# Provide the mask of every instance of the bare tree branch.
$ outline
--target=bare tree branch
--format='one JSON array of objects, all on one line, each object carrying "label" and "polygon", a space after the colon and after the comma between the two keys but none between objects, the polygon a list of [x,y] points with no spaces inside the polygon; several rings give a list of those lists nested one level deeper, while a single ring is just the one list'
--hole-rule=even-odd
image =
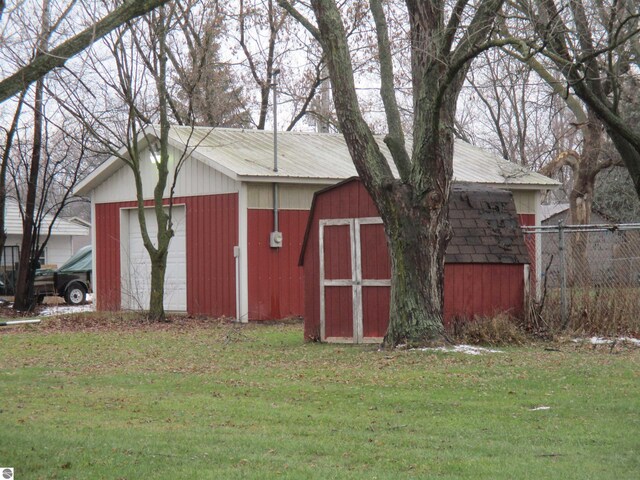
[{"label": "bare tree branch", "polygon": [[0,82],[0,103],[19,92],[38,79],[57,67],[63,66],[69,59],[82,51],[97,40],[103,37],[127,21],[147,13],[153,9],[168,2],[168,0],[126,0],[122,5],[99,21],[45,54],[40,54],[30,63]]}]

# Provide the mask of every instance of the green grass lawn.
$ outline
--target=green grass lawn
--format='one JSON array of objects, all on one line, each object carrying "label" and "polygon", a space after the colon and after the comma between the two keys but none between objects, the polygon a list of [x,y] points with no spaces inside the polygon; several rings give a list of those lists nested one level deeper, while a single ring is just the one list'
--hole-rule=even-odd
[{"label": "green grass lawn", "polygon": [[[14,466],[17,479],[111,479],[344,478],[640,479],[640,349],[581,348],[572,344],[558,345],[559,351],[546,351],[544,345],[507,349],[502,353],[480,356],[413,351],[384,352],[368,347],[303,344],[301,325],[250,326],[242,328],[212,322],[186,328],[184,323],[158,329],[148,327],[62,331],[37,327],[0,331],[0,349],[3,367],[0,373],[0,466]],[[548,410],[531,410],[544,405]]]}]

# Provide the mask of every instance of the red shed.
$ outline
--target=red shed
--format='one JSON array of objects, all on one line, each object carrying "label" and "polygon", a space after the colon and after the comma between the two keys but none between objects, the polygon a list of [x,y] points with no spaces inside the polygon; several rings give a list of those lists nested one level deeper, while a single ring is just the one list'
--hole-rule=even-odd
[{"label": "red shed", "polygon": [[[373,201],[359,180],[354,178],[318,192],[314,198],[299,264],[304,266],[305,288],[305,338],[325,341],[357,343],[380,342],[387,330],[390,296],[390,263],[383,225]],[[489,316],[503,311],[518,317],[523,312],[526,265],[530,263],[511,192],[482,186],[459,184],[453,187],[450,203],[450,220],[454,234],[446,253],[445,276],[445,324],[456,318],[470,319],[476,316]]]}]

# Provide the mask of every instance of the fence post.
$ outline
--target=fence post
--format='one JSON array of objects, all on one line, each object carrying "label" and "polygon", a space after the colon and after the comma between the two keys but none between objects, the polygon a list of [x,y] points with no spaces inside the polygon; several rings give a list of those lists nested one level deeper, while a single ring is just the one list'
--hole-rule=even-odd
[{"label": "fence post", "polygon": [[565,246],[565,234],[564,230],[565,228],[564,221],[560,221],[558,225],[559,256],[560,270],[560,274],[561,316],[563,330],[567,326],[568,322],[567,301],[566,269]]}]

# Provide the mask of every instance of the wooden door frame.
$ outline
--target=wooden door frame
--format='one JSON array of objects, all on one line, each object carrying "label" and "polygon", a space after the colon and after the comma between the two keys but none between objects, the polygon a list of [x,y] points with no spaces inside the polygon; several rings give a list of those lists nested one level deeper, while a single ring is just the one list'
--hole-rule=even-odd
[{"label": "wooden door frame", "polygon": [[[383,223],[381,217],[362,217],[360,218],[326,219],[319,220],[319,259],[320,315],[320,331],[321,341],[328,341],[336,343],[378,343],[382,341],[382,337],[363,337],[363,321],[362,288],[370,286],[375,287],[391,286],[391,280],[377,279],[362,279],[362,259],[360,230],[362,225],[374,225]],[[325,279],[324,234],[324,228],[332,226],[349,226],[351,261],[351,279]],[[353,337],[326,337],[326,320],[325,287],[352,287]]]}]

